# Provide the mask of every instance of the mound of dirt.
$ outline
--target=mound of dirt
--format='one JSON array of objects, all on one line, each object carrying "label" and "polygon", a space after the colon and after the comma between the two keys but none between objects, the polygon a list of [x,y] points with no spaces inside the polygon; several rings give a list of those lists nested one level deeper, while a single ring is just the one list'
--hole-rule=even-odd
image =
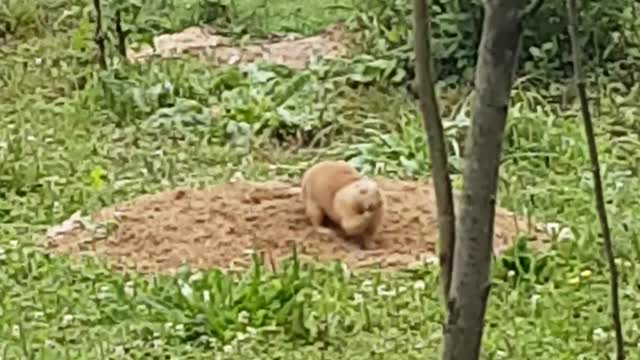
[{"label": "mound of dirt", "polygon": [[347,45],[350,41],[347,33],[340,23],[327,28],[321,33],[315,36],[305,37],[289,34],[285,37],[265,40],[259,40],[253,41],[244,46],[233,46],[232,39],[215,33],[210,29],[203,27],[190,27],[178,33],[159,35],[153,39],[153,47],[146,45],[138,49],[129,49],[128,54],[129,61],[140,62],[154,57],[169,58],[190,55],[205,59],[213,60],[218,63],[233,65],[241,63],[252,63],[258,60],[262,60],[296,69],[304,69],[314,57],[331,58],[336,58],[348,56]]},{"label": "mound of dirt", "polygon": [[[296,243],[299,253],[322,261],[341,260],[354,269],[378,264],[385,268],[405,267],[433,257],[438,236],[435,197],[432,186],[414,182],[378,179],[387,197],[388,210],[380,232],[374,239],[377,246],[374,250],[361,250],[357,244],[340,238],[333,238],[310,231],[311,227],[305,215],[297,184],[278,182],[259,183],[237,182],[223,184],[202,190],[180,189],[143,196],[113,207],[104,209],[93,215],[91,221],[104,224],[115,219],[118,224],[112,232],[99,231],[105,228],[85,222],[83,227],[79,218],[72,219],[64,224],[50,230],[48,245],[53,252],[98,255],[120,268],[135,269],[139,271],[157,271],[174,270],[184,263],[194,268],[244,268],[251,260],[246,250],[254,250],[269,257],[264,261],[276,264],[281,257],[291,255],[292,243]],[[527,227],[525,222],[506,210],[497,209],[494,248],[498,251],[512,241],[518,231],[526,231]]]}]

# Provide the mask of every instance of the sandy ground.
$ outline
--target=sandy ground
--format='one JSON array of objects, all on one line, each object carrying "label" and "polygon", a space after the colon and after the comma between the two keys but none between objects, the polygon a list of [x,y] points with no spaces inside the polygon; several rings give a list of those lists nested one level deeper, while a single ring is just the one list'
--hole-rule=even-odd
[{"label": "sandy ground", "polygon": [[288,34],[270,39],[255,39],[243,45],[233,45],[233,39],[217,34],[214,29],[203,27],[190,27],[176,33],[157,35],[153,40],[153,47],[146,45],[128,50],[128,59],[133,62],[143,62],[153,58],[170,58],[190,56],[219,64],[236,65],[264,61],[297,69],[304,69],[317,58],[328,59],[349,57],[349,45],[352,40],[352,35],[346,32],[343,25],[339,23],[328,27],[316,35],[306,37],[295,34]]},{"label": "sandy ground", "polygon": [[[434,259],[437,230],[435,197],[431,186],[423,183],[378,179],[387,197],[387,211],[381,230],[374,239],[377,246],[371,250],[361,250],[357,244],[338,237],[334,238],[312,232],[300,199],[298,184],[281,182],[251,183],[242,181],[222,184],[206,189],[179,189],[142,196],[100,211],[90,217],[89,222],[72,219],[50,230],[47,243],[49,248],[56,253],[87,254],[98,255],[117,267],[144,271],[171,271],[184,264],[197,268],[244,268],[251,262],[247,251],[253,250],[262,256],[265,262],[277,265],[280,259],[291,255],[293,242],[301,255],[320,261],[340,260],[353,268],[376,266],[389,269],[410,266]],[[513,240],[518,232],[527,232],[527,223],[506,210],[498,209],[496,213],[494,250],[498,251]],[[112,231],[104,231],[110,221],[114,224]]]}]

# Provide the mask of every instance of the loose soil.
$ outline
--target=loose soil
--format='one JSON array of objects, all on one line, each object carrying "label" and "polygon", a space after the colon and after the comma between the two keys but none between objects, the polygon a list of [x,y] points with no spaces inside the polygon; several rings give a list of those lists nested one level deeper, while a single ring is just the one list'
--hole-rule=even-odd
[{"label": "loose soil", "polygon": [[[390,269],[409,266],[433,259],[438,232],[437,227],[435,198],[432,186],[422,183],[378,179],[387,199],[387,211],[381,230],[374,240],[377,245],[373,250],[361,250],[357,244],[341,238],[322,235],[312,232],[299,196],[299,184],[280,182],[254,183],[242,181],[226,183],[205,189],[179,189],[142,196],[112,207],[104,209],[91,216],[91,222],[104,224],[115,220],[118,224],[116,229],[107,233],[89,225],[81,226],[77,217],[49,230],[47,245],[55,253],[98,255],[119,268],[134,269],[140,271],[172,271],[184,264],[194,268],[243,268],[249,265],[250,257],[247,252],[253,250],[264,256],[264,262],[277,265],[280,259],[291,255],[293,242],[301,255],[322,261],[341,260],[354,269],[376,265]],[[494,250],[498,252],[513,241],[517,233],[527,231],[527,223],[505,209],[496,209]],[[539,233],[533,229],[533,236]]]},{"label": "loose soil", "polygon": [[234,41],[230,38],[215,33],[213,29],[205,27],[190,27],[180,32],[156,36],[153,40],[153,47],[146,45],[128,51],[129,60],[135,62],[142,62],[152,58],[173,58],[188,55],[219,64],[234,65],[244,63],[253,63],[259,60],[289,67],[293,69],[304,69],[316,58],[330,59],[347,57],[349,45],[352,41],[352,35],[346,32],[343,25],[339,23],[327,28],[317,35],[305,37],[295,34],[289,33],[284,36],[270,39],[258,39],[241,46],[234,46]]}]

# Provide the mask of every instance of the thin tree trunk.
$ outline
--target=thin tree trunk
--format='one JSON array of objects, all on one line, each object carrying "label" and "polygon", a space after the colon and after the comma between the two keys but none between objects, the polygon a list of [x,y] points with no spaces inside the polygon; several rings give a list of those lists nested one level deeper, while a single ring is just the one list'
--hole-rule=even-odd
[{"label": "thin tree trunk", "polygon": [[448,163],[444,132],[435,93],[431,71],[432,67],[430,17],[428,0],[414,0],[414,24],[416,60],[417,89],[419,97],[419,104],[427,139],[432,167],[432,177],[434,185],[438,212],[440,275],[444,299],[447,299],[450,287],[455,243],[455,218],[451,184],[448,169]]},{"label": "thin tree trunk", "polygon": [[621,360],[625,359],[622,325],[620,317],[620,311],[618,289],[618,273],[614,258],[612,241],[606,211],[599,165],[598,155],[593,127],[587,97],[586,88],[581,67],[577,35],[578,18],[576,6],[576,0],[567,0],[567,8],[569,19],[569,24],[568,28],[571,41],[574,73],[574,78],[581,107],[585,130],[591,162],[594,182],[594,189],[596,204],[596,208],[599,219],[603,237],[605,252],[608,262],[611,280],[610,281],[610,291],[612,315],[616,339],[616,348],[617,354],[616,359]]},{"label": "thin tree trunk", "polygon": [[127,58],[127,49],[126,42],[127,34],[122,28],[122,21],[121,10],[117,9],[115,13],[115,28],[118,40],[118,51],[122,58],[125,59]]},{"label": "thin tree trunk", "polygon": [[95,29],[94,40],[97,46],[98,50],[97,55],[99,64],[102,69],[106,69],[107,65],[106,62],[105,45],[104,36],[102,30],[102,15],[101,0],[94,0],[93,2],[96,14],[96,24]]},{"label": "thin tree trunk", "polygon": [[493,243],[497,184],[504,131],[517,59],[522,28],[522,20],[525,14],[523,0],[485,0],[483,26],[475,78],[476,95],[474,100],[472,122],[467,141],[463,180],[462,199],[456,225],[456,243],[451,288],[448,301],[449,312],[445,332],[443,360],[479,359],[486,308],[490,290],[490,272]]}]

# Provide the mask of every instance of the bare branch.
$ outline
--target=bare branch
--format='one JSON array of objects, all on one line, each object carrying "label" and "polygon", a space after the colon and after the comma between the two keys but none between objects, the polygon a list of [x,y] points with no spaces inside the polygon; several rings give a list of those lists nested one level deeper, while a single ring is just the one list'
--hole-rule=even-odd
[{"label": "bare branch", "polygon": [[431,71],[432,67],[431,44],[430,14],[428,0],[414,0],[414,27],[415,39],[417,88],[420,109],[423,119],[432,167],[432,177],[436,194],[438,213],[439,235],[439,254],[441,269],[441,279],[445,302],[447,301],[451,282],[451,277],[453,266],[453,257],[455,246],[455,217],[451,183],[448,171],[448,161],[443,127],[436,98]]},{"label": "bare branch", "polygon": [[106,58],[105,49],[104,36],[102,32],[102,11],[101,4],[100,0],[94,0],[93,2],[96,14],[96,24],[95,31],[94,40],[98,48],[98,54],[97,52],[98,60],[99,64],[102,69],[106,69]]},{"label": "bare branch", "polygon": [[576,86],[581,107],[581,109],[591,162],[591,166],[594,182],[594,191],[596,203],[596,208],[600,223],[611,278],[610,283],[610,291],[612,314],[616,338],[616,346],[617,354],[616,359],[621,360],[625,359],[624,344],[620,312],[618,289],[618,274],[613,253],[613,248],[607,216],[600,173],[598,155],[592,121],[587,98],[586,87],[583,76],[581,66],[577,35],[578,18],[576,6],[576,0],[567,0],[567,9],[569,19],[568,30],[571,41],[574,73],[574,79]]},{"label": "bare branch", "polygon": [[522,21],[526,18],[530,17],[534,15],[537,13],[544,3],[544,0],[532,0],[532,1],[520,14],[520,20]]}]

